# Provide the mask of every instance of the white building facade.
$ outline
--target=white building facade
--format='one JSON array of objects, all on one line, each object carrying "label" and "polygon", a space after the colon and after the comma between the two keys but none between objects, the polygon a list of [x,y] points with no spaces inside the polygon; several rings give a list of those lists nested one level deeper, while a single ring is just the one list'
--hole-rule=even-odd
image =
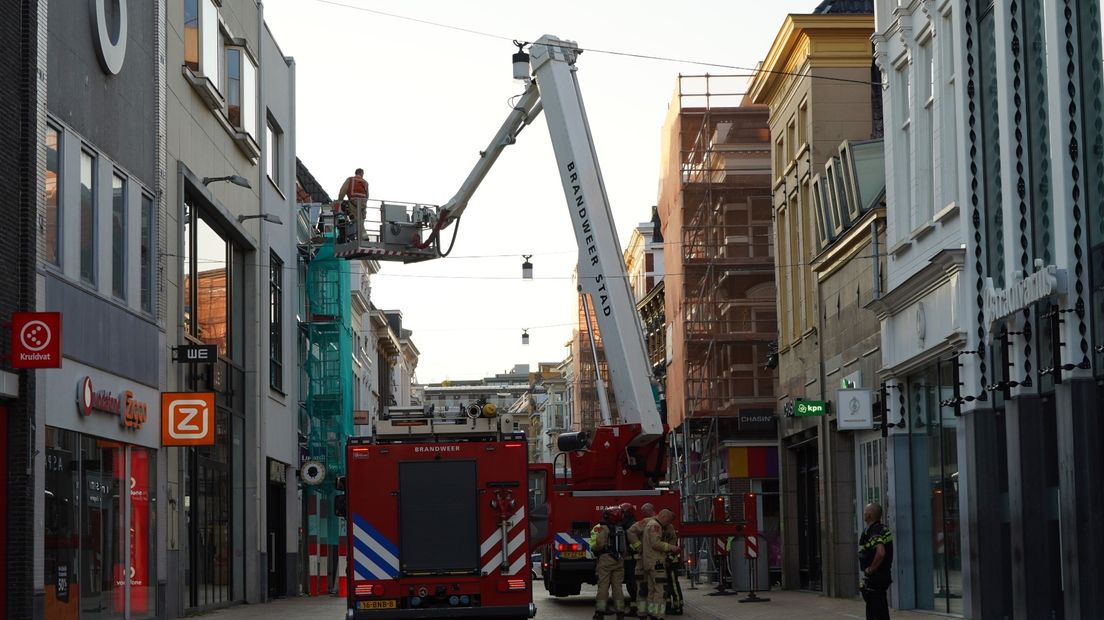
[{"label": "white building facade", "polygon": [[1104,593],[1090,581],[1102,570],[1104,535],[1085,520],[1104,508],[1104,491],[1089,482],[1104,475],[1104,427],[1089,412],[1102,395],[1104,247],[1104,96],[1101,60],[1101,16],[1097,0],[878,0],[876,7],[875,60],[882,72],[887,170],[887,287],[872,305],[882,321],[883,392],[888,424],[888,522],[895,532],[894,605],[978,618],[1090,617],[1104,602]]}]

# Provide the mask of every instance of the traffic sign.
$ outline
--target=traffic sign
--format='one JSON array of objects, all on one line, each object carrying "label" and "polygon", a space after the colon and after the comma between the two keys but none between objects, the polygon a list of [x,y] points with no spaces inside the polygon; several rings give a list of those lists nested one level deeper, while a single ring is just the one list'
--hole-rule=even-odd
[{"label": "traffic sign", "polygon": [[61,312],[18,312],[12,314],[12,368],[60,368],[62,363],[61,346]]}]

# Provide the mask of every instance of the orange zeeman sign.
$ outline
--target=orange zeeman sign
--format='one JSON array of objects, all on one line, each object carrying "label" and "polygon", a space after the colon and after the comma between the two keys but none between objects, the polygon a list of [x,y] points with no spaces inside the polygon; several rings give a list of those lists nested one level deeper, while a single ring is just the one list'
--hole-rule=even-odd
[{"label": "orange zeeman sign", "polygon": [[162,446],[215,445],[215,394],[211,392],[193,393],[167,392],[161,394],[162,428]]}]

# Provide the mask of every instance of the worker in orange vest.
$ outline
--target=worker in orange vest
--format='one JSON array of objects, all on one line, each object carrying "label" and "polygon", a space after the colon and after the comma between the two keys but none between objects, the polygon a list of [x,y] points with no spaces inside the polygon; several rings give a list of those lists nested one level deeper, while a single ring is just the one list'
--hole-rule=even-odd
[{"label": "worker in orange vest", "polygon": [[363,168],[357,168],[353,176],[347,178],[342,185],[333,208],[335,213],[339,212],[342,201],[347,197],[352,208],[352,217],[355,223],[353,241],[359,244],[363,231],[365,214],[369,192],[368,182],[363,177],[364,172]]}]

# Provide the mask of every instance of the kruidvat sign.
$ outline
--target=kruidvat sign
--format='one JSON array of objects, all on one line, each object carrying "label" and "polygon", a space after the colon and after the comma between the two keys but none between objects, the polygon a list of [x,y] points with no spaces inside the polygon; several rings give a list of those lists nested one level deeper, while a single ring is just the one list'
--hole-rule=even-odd
[{"label": "kruidvat sign", "polygon": [[1035,272],[1025,277],[1018,271],[1013,273],[1008,288],[996,289],[992,278],[987,278],[985,288],[983,292],[985,320],[990,341],[994,331],[993,326],[996,322],[1021,311],[1036,302],[1065,293],[1066,287],[1066,270],[1060,269],[1053,265],[1044,266],[1041,260],[1035,260]]}]

